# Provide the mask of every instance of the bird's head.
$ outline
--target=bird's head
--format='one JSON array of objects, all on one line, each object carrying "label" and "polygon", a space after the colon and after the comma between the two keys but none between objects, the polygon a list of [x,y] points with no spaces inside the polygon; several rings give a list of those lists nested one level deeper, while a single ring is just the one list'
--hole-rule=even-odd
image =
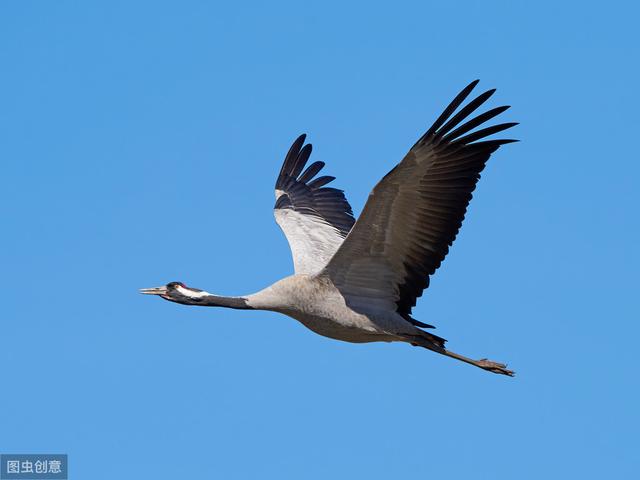
[{"label": "bird's head", "polygon": [[183,282],[171,282],[163,286],[140,289],[140,293],[150,295],[158,295],[164,299],[180,303],[189,303],[189,301],[194,300],[206,295],[202,290],[195,289],[188,287]]}]

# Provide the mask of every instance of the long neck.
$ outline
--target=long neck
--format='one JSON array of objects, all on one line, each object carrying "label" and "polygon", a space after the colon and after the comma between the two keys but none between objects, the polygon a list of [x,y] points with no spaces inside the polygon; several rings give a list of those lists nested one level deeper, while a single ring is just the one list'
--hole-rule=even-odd
[{"label": "long neck", "polygon": [[166,299],[179,303],[187,305],[207,306],[214,307],[223,307],[237,309],[252,309],[245,297],[230,297],[213,295],[205,291],[189,289],[178,288],[174,295]]},{"label": "long neck", "polygon": [[223,307],[237,309],[253,309],[249,305],[245,297],[230,297],[208,294],[205,296],[201,297],[201,301],[193,303],[195,305],[209,306],[216,307]]}]

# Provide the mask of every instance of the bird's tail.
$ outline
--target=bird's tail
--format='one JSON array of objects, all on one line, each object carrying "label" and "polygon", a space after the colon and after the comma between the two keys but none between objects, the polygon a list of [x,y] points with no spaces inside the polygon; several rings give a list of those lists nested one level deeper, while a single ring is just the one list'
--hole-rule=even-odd
[{"label": "bird's tail", "polygon": [[412,345],[416,346],[420,346],[432,350],[436,349],[436,351],[445,349],[445,344],[447,340],[439,336],[420,330],[419,329],[420,334],[408,336],[408,339]]},{"label": "bird's tail", "polygon": [[445,344],[447,340],[439,336],[426,332],[424,332],[424,336],[432,343],[436,345],[441,348],[445,348]]}]

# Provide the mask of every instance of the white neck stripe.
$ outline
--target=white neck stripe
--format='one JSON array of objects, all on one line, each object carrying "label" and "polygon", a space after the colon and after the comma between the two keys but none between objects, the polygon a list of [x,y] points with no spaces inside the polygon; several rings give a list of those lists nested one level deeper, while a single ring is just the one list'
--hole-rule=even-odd
[{"label": "white neck stripe", "polygon": [[197,292],[190,289],[179,286],[177,286],[176,289],[179,293],[185,296],[192,298],[198,298],[206,296],[210,295],[209,294],[208,292],[202,291]]}]

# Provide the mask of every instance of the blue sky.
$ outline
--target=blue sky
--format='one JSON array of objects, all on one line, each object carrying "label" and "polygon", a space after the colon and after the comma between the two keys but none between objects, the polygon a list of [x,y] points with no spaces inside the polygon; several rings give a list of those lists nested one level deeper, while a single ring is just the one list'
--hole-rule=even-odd
[{"label": "blue sky", "polygon": [[[632,2],[506,2],[280,3],[15,1],[0,3],[0,217],[3,223],[0,287],[0,453],[68,453],[72,478],[108,479],[167,478],[477,478],[481,479],[630,478],[640,469],[637,353],[640,334],[638,283],[640,237],[637,142],[640,73],[636,22],[640,9]],[[502,148],[486,168],[459,238],[414,312],[416,318],[435,325],[455,352],[509,362],[519,375],[513,379],[494,375],[404,344],[351,345],[316,336],[292,320],[272,313],[190,308],[139,295],[136,290],[176,280],[220,294],[243,294],[258,290],[293,271],[288,246],[272,218],[273,182],[291,140],[304,131],[314,144],[314,158],[324,160],[358,214],[372,185],[388,172],[463,85],[480,77],[480,88],[499,88],[493,104],[514,105],[503,119],[522,122],[514,134],[523,142]]]}]

